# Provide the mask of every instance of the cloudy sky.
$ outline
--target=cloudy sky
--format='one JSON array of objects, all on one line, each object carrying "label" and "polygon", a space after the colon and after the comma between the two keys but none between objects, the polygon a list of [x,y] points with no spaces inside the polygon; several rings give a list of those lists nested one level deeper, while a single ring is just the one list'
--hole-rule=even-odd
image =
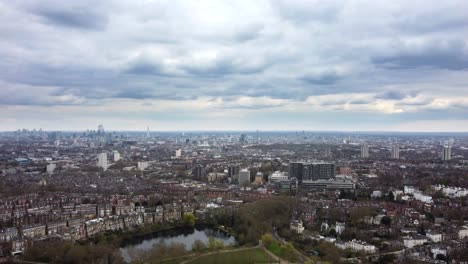
[{"label": "cloudy sky", "polygon": [[468,0],[376,1],[301,1],[297,0],[169,1],[98,1],[90,0],[62,1],[0,0],[0,130],[13,130],[19,128],[42,128],[48,130],[75,130],[96,129],[101,122],[107,130],[156,130],[287,130],[468,131]]}]

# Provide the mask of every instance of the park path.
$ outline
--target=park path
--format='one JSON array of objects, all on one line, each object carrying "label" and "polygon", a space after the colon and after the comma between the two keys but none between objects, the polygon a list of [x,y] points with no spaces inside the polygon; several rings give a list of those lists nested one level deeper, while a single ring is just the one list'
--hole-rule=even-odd
[{"label": "park path", "polygon": [[262,245],[263,250],[272,258],[280,264],[287,264],[291,263],[289,262],[288,261],[281,258],[277,256],[271,252],[263,246]]},{"label": "park path", "polygon": [[191,259],[180,262],[180,264],[185,264],[194,260],[201,257],[210,255],[214,254],[223,253],[233,252],[252,249],[259,248],[261,248],[261,246],[259,245],[252,247],[246,247],[234,249],[225,250],[215,251],[210,252],[199,255]]}]

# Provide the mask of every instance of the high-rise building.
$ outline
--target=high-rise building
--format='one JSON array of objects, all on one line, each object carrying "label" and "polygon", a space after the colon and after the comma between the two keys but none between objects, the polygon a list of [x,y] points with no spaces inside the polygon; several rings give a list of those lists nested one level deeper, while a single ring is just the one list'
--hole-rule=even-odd
[{"label": "high-rise building", "polygon": [[302,180],[313,181],[322,179],[325,180],[332,179],[335,177],[336,171],[334,163],[314,162],[312,163],[307,163],[303,165],[303,167]]},{"label": "high-rise building", "polygon": [[303,166],[304,162],[290,162],[289,165],[289,173],[288,175],[289,179],[296,178],[300,184],[301,182],[302,184],[303,174]]},{"label": "high-rise building", "polygon": [[147,127],[146,138],[150,138],[151,137],[150,133],[149,126]]},{"label": "high-rise building", "polygon": [[195,166],[194,171],[194,178],[197,180],[204,180],[206,177],[205,173],[205,169],[203,165],[201,164],[199,164]]},{"label": "high-rise building", "polygon": [[365,144],[361,146],[361,158],[369,158],[369,148],[367,144]]},{"label": "high-rise building", "polygon": [[239,172],[238,183],[241,186],[252,183],[251,182],[250,179],[250,170],[246,169],[243,169]]},{"label": "high-rise building", "polygon": [[451,160],[452,155],[451,154],[451,146],[449,145],[444,145],[442,151],[441,156],[442,160],[446,161]]},{"label": "high-rise building", "polygon": [[120,160],[121,159],[121,155],[120,154],[118,151],[114,150],[113,153],[113,158],[114,162],[116,162]]},{"label": "high-rise building", "polygon": [[177,149],[175,152],[175,156],[176,158],[180,158],[182,154],[182,150],[181,149]]},{"label": "high-rise building", "polygon": [[107,153],[100,153],[98,156],[98,165],[97,163],[98,167],[104,168],[103,169],[104,171],[107,170]]},{"label": "high-rise building", "polygon": [[56,168],[56,164],[54,163],[51,163],[47,164],[46,170],[48,174],[53,174]]},{"label": "high-rise building", "polygon": [[335,165],[333,163],[319,162],[290,162],[289,167],[289,179],[296,178],[299,184],[306,180],[310,181],[322,179],[328,180],[334,178],[336,173]]},{"label": "high-rise building", "polygon": [[98,134],[104,134],[105,133],[104,128],[104,127],[101,123],[98,127]]},{"label": "high-rise building", "polygon": [[400,153],[399,145],[395,145],[397,144],[393,145],[392,144],[391,153],[391,158],[394,159],[399,159],[400,157],[399,151]]},{"label": "high-rise building", "polygon": [[246,134],[241,134],[239,140],[240,143],[247,143]]},{"label": "high-rise building", "polygon": [[331,151],[330,147],[329,149],[328,147],[326,150],[325,148],[324,155],[325,158],[330,158],[332,156]]},{"label": "high-rise building", "polygon": [[228,177],[232,177],[231,178],[239,174],[239,171],[240,169],[238,165],[229,165],[228,168]]}]

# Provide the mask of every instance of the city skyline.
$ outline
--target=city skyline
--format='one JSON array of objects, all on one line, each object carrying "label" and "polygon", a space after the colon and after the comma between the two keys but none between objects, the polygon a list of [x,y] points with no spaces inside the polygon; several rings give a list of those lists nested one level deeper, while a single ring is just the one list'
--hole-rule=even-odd
[{"label": "city skyline", "polygon": [[221,1],[145,1],[134,3],[126,1],[0,1],[1,15],[0,84],[0,131],[12,131],[19,128],[72,131],[94,129],[102,122],[109,131],[146,130],[147,125],[157,131],[267,130],[272,131],[390,131],[413,132],[468,132],[468,41],[468,3],[464,1],[391,1],[275,1]]}]

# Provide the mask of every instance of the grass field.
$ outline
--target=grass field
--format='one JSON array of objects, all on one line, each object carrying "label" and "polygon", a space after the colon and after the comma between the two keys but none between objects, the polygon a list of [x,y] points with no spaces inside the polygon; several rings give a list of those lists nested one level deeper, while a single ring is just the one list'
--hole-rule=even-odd
[{"label": "grass field", "polygon": [[216,253],[209,255],[197,258],[187,263],[190,264],[215,264],[219,263],[226,264],[240,264],[269,263],[273,263],[274,261],[264,250],[259,248],[250,249],[232,252],[220,253]]}]

